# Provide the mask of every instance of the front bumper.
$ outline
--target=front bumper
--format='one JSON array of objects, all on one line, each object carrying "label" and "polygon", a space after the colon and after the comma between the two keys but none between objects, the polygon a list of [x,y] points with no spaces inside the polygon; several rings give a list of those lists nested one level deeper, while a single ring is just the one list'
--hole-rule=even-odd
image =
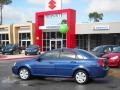
[{"label": "front bumper", "polygon": [[16,75],[18,75],[18,67],[17,66],[13,66],[12,69],[12,73]]}]

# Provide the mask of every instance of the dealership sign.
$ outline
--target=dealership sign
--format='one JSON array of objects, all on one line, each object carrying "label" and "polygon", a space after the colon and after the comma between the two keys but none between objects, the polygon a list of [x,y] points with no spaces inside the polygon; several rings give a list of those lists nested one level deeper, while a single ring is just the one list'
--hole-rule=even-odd
[{"label": "dealership sign", "polygon": [[109,25],[96,25],[98,26],[94,26],[93,29],[94,30],[109,30],[110,29]]},{"label": "dealership sign", "polygon": [[45,11],[58,10],[60,10],[62,7],[62,0],[46,0],[45,5]]}]

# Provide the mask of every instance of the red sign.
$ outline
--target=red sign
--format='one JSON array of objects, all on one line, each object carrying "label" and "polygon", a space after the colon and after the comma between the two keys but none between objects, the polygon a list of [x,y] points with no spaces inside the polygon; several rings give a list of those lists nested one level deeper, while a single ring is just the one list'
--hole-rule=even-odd
[{"label": "red sign", "polygon": [[52,0],[49,2],[49,6],[48,7],[52,9],[54,9],[56,6],[56,2],[53,0]]}]

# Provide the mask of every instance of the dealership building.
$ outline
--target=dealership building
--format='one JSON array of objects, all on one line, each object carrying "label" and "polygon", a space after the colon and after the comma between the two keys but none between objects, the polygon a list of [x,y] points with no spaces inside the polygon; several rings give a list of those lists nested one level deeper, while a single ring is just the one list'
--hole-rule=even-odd
[{"label": "dealership building", "polygon": [[[49,5],[49,9],[53,9],[52,10],[48,10],[41,12],[37,12],[35,16],[35,23],[18,24],[6,25],[0,25],[0,44],[6,45],[10,43],[17,44],[22,47],[23,46],[27,47],[27,46],[31,44],[35,44],[39,45],[42,51],[46,51],[59,48],[65,48],[63,47],[70,48],[79,48],[84,49],[89,51],[93,48],[99,45],[107,45],[109,44],[120,45],[120,22],[106,22],[108,23],[102,22],[86,23],[76,24],[76,11],[72,9],[60,9],[60,10],[52,8]],[[59,30],[61,23],[62,20],[66,20],[66,23],[68,27],[68,32],[64,33],[61,33]],[[52,0],[48,0],[48,2],[50,1],[54,1]]]},{"label": "dealership building", "polygon": [[[86,23],[76,24],[75,27],[75,41],[72,42],[76,43],[75,47],[81,48],[86,50],[90,50],[95,47],[99,45],[107,45],[109,44],[120,45],[120,22],[111,22],[105,23],[100,22],[96,23]],[[36,44],[36,39],[39,40],[39,38],[35,36],[35,24],[31,23],[25,23],[27,24],[23,24],[7,25],[1,25],[0,28],[0,44],[2,44],[6,45],[10,43],[17,44],[19,44],[21,46],[27,46],[31,44]],[[42,44],[42,48],[40,48],[44,51],[47,51],[52,49],[59,48],[67,47],[66,40],[67,42],[66,34],[64,34],[60,33],[57,29],[47,29],[47,26],[46,29],[43,29],[42,40],[41,39]],[[51,27],[54,28],[56,27]],[[71,38],[70,40],[72,40]]]}]

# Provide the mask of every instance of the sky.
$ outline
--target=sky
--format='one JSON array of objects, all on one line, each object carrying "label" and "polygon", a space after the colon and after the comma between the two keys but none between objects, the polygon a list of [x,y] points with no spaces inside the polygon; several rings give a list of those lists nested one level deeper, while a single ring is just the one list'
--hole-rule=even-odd
[{"label": "sky", "polygon": [[[89,23],[90,21],[88,15],[91,12],[97,11],[99,13],[103,13],[104,16],[102,22],[120,22],[120,0],[61,0],[63,1],[62,4],[62,8],[65,9],[72,8],[70,9],[75,9],[76,11],[76,23]],[[36,12],[40,12],[45,10],[45,1],[47,0],[12,0],[12,3],[9,5],[4,6],[3,11],[3,24],[11,24],[20,23],[24,23],[28,21],[36,22],[35,21],[35,14]]]}]

